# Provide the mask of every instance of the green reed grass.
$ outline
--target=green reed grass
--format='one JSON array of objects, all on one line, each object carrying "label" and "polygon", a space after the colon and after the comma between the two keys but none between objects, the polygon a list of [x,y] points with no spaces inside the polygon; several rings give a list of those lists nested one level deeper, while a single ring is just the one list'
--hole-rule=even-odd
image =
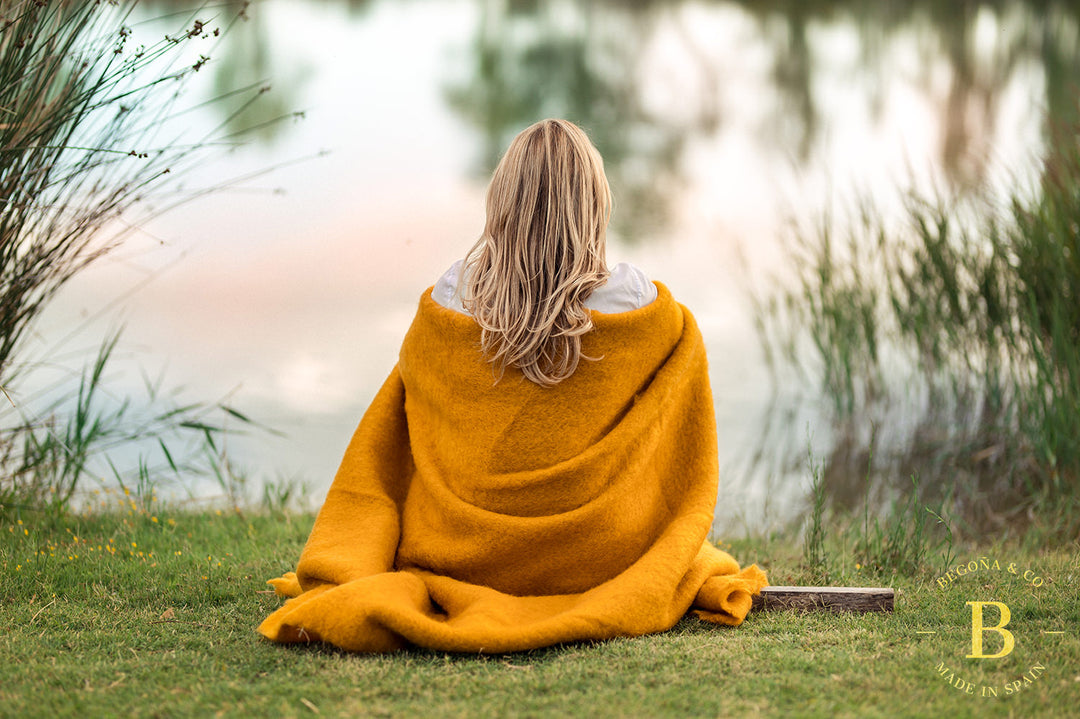
[{"label": "green reed grass", "polygon": [[[1076,509],[1080,504],[1080,170],[1080,136],[1075,128],[1054,133],[1040,182],[1033,192],[1019,192],[1005,202],[949,202],[909,196],[901,222],[889,221],[867,204],[844,224],[827,218],[816,233],[800,235],[796,248],[798,285],[764,306],[768,316],[758,323],[773,349],[770,355],[819,375],[841,428],[878,422],[889,406],[922,397],[913,430],[894,467],[896,476],[919,475],[941,497],[948,494],[957,513],[973,532],[1033,523],[1033,511],[1042,523],[1055,522],[1063,536],[1074,536],[1080,525]],[[810,363],[799,349],[809,346]]]},{"label": "green reed grass", "polygon": [[825,523],[826,495],[819,465],[815,463],[812,453],[808,445],[807,458],[807,468],[811,478],[811,495],[812,503],[803,542],[804,556],[804,561],[809,570],[818,572],[822,582],[828,585],[829,581],[825,543],[826,528]]},{"label": "green reed grass", "polygon": [[[247,416],[224,403],[175,401],[173,392],[162,394],[160,384],[147,384],[145,398],[121,397],[108,388],[108,370],[120,337],[119,331],[107,336],[71,396],[63,396],[40,417],[21,416],[21,421],[1,434],[0,515],[34,507],[58,515],[73,509],[73,503],[86,504],[89,496],[87,482],[98,487],[112,486],[123,492],[128,502],[143,508],[153,505],[160,489],[188,485],[198,477],[214,477],[228,505],[236,508],[247,503],[242,475],[236,474],[222,441],[228,429],[232,434],[261,427]],[[276,500],[272,508],[283,512],[299,492],[295,484],[285,486],[269,485],[265,491]]]},{"label": "green reed grass", "polygon": [[[70,279],[123,243],[147,220],[201,194],[226,187],[184,188],[184,175],[214,155],[239,144],[242,139],[226,128],[264,94],[266,87],[243,88],[195,106],[220,104],[227,116],[216,129],[198,130],[184,117],[193,107],[185,98],[194,76],[210,61],[232,24],[245,17],[248,2],[177,12],[160,21],[175,28],[169,34],[151,34],[146,23],[136,23],[137,0],[103,3],[84,0],[0,0],[0,391],[0,507],[22,504],[66,510],[86,477],[112,482],[140,497],[150,497],[159,483],[199,470],[216,478],[224,493],[239,504],[240,484],[219,440],[226,423],[253,425],[248,417],[223,403],[170,404],[151,386],[144,404],[112,398],[103,381],[120,334],[109,335],[72,392],[41,412],[28,409],[16,387],[40,362],[26,356],[24,341],[44,307]],[[132,469],[116,458],[123,452],[138,455]]]},{"label": "green reed grass", "polygon": [[175,190],[184,173],[222,147],[222,135],[187,137],[174,121],[184,110],[180,102],[192,76],[205,64],[231,20],[215,9],[176,20],[176,32],[136,45],[137,28],[131,26],[135,2],[100,3],[75,0],[36,2],[1,0],[0,5],[0,385],[9,386],[16,371],[15,354],[32,323],[50,298],[73,276],[120,244],[150,215],[172,203],[185,198]]},{"label": "green reed grass", "polygon": [[919,578],[945,569],[952,560],[954,536],[948,521],[944,518],[946,499],[939,499],[935,505],[925,504],[917,476],[912,476],[910,490],[899,493],[882,511],[872,505],[873,487],[871,482],[873,454],[868,455],[861,505],[846,509],[830,505],[821,465],[807,448],[807,467],[811,481],[811,505],[802,537],[803,568],[812,583],[828,585],[837,579],[855,582],[873,577],[888,583],[899,577]]}]

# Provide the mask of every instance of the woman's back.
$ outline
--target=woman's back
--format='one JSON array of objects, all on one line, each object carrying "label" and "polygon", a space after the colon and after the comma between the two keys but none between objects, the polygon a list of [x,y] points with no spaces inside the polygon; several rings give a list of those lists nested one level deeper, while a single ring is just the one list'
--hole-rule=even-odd
[{"label": "woman's back", "polygon": [[715,501],[716,449],[704,349],[696,328],[665,289],[658,300],[640,311],[597,317],[597,326],[586,338],[587,349],[604,355],[605,361],[585,363],[569,378],[553,387],[540,387],[511,368],[497,384],[491,383],[491,368],[467,351],[479,337],[474,324],[465,316],[448,313],[424,296],[399,358],[414,469],[403,517],[397,567],[422,569],[518,595],[579,593],[615,577],[640,557],[684,508]]},{"label": "woman's back", "polygon": [[[571,641],[636,635],[668,629],[691,608],[706,622],[738,625],[767,579],[755,565],[744,569],[708,541],[717,490],[717,443],[704,342],[691,314],[660,284],[647,283],[639,272],[611,282],[602,251],[610,201],[598,155],[579,128],[563,121],[544,121],[519,134],[492,181],[485,234],[453,277],[424,293],[394,369],[372,402],[355,433],[295,571],[271,582],[282,596],[294,597],[259,626],[264,636],[279,642],[325,641],[353,651],[388,651],[412,644],[450,651],[507,652]],[[589,306],[590,301],[626,311],[606,313]],[[451,307],[460,287],[460,307]]]}]

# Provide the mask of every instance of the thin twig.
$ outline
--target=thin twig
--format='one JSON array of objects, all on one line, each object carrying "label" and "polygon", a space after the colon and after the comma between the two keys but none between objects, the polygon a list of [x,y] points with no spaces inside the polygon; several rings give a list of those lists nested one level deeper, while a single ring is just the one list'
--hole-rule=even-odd
[{"label": "thin twig", "polygon": [[34,614],[29,623],[31,626],[41,613],[51,606],[57,601],[54,597],[50,602],[42,607]]}]

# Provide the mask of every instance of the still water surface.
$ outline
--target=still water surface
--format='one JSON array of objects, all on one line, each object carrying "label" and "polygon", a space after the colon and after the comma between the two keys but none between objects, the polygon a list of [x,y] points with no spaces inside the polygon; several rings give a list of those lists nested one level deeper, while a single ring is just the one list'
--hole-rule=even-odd
[{"label": "still water surface", "polygon": [[[799,513],[808,479],[798,458],[809,442],[822,455],[831,443],[827,414],[805,398],[812,387],[773,384],[755,332],[750,294],[785,276],[784,239],[792,219],[805,223],[856,192],[894,208],[901,187],[952,192],[983,184],[999,193],[1032,177],[1048,112],[1061,114],[1063,87],[1077,76],[1077,12],[1052,3],[672,2],[507,2],[464,0],[257,2],[200,79],[203,96],[269,77],[272,88],[258,121],[286,111],[303,111],[303,118],[277,123],[249,144],[204,164],[191,182],[211,184],[287,162],[273,172],[193,203],[146,226],[131,243],[72,282],[38,327],[35,351],[53,352],[60,337],[73,357],[93,348],[105,327],[122,321],[128,354],[110,380],[116,394],[141,394],[141,373],[158,374],[197,399],[222,398],[284,433],[231,440],[230,459],[257,479],[303,478],[320,502],[352,431],[392,365],[421,291],[472,245],[482,228],[485,181],[511,136],[539,118],[562,115],[584,126],[603,153],[617,201],[608,260],[636,262],[696,314],[707,341],[719,429],[722,471],[718,531],[764,530]],[[211,125],[221,120],[211,109],[194,121]]]}]

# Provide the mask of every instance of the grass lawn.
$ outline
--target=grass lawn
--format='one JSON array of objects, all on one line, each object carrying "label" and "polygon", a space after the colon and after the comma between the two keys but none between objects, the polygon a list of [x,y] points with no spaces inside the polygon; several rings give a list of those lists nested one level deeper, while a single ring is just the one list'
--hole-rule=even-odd
[{"label": "grass lawn", "polygon": [[[293,567],[314,517],[161,510],[157,516],[138,511],[48,519],[30,512],[0,516],[0,650],[0,716],[570,716],[914,716],[1076,716],[1080,694],[1080,545],[1050,551],[988,546],[962,553],[952,566],[974,559],[977,569],[941,587],[934,569],[915,577],[875,578],[850,567],[838,571],[843,583],[897,587],[896,613],[850,616],[823,613],[759,612],[737,629],[718,628],[688,619],[662,635],[496,656],[464,656],[418,651],[388,656],[355,656],[324,647],[281,647],[262,640],[253,628],[280,603],[263,581]],[[1014,650],[1000,659],[964,659],[972,650],[971,601],[999,601],[1009,607]],[[730,549],[742,562],[756,561],[770,571],[772,584],[813,584],[801,568],[801,549],[794,543],[775,539],[738,541]],[[996,653],[1003,645],[1002,632],[985,630],[983,654]],[[983,626],[998,624],[997,606],[985,606]]]}]

